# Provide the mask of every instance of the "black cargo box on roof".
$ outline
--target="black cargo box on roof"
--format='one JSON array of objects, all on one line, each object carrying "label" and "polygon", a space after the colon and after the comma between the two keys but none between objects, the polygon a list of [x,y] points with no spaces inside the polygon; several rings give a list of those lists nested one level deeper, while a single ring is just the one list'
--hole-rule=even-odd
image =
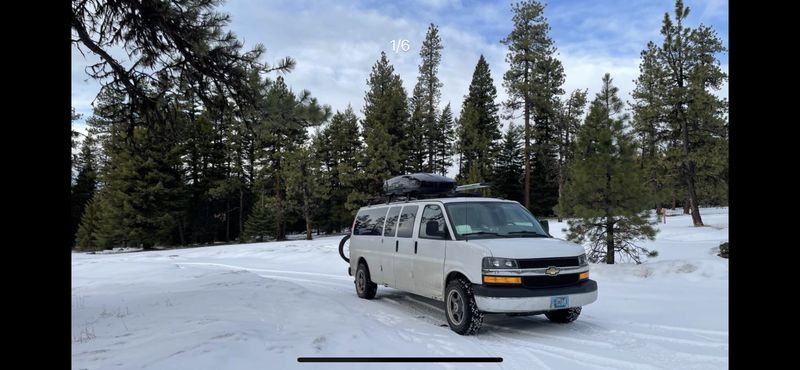
[{"label": "black cargo box on roof", "polygon": [[441,194],[454,192],[456,188],[456,180],[440,175],[426,173],[417,173],[413,174],[398,176],[384,181],[384,193],[387,195],[399,195],[436,194]]}]

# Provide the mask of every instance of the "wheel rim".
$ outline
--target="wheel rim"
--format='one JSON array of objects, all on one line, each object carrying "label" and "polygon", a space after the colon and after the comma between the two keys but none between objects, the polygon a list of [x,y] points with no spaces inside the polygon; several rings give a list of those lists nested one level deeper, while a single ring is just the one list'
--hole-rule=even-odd
[{"label": "wheel rim", "polygon": [[447,313],[451,321],[456,325],[460,325],[463,320],[464,316],[464,304],[462,295],[456,290],[452,290],[448,293],[447,302]]},{"label": "wheel rim", "polygon": [[359,292],[363,292],[366,284],[365,280],[365,275],[363,270],[359,270],[357,273],[356,283],[357,291]]}]

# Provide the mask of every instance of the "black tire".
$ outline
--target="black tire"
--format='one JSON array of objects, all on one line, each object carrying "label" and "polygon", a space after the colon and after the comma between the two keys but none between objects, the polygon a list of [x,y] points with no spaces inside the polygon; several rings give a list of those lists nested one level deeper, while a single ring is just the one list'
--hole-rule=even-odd
[{"label": "black tire", "polygon": [[[344,246],[346,242],[350,239],[350,234],[346,234],[341,240],[339,244],[339,253],[341,257],[345,262],[349,262],[350,261],[348,257],[344,255]],[[348,250],[349,252],[349,247]]]},{"label": "black tire", "polygon": [[377,290],[377,284],[373,283],[370,278],[369,270],[366,264],[362,260],[358,265],[355,276],[355,284],[357,295],[361,298],[368,299],[372,299],[375,297]]},{"label": "black tire", "polygon": [[579,316],[581,312],[581,307],[570,308],[545,312],[545,315],[550,321],[558,323],[569,323],[575,321]]},{"label": "black tire", "polygon": [[451,330],[461,335],[474,335],[480,328],[483,321],[484,313],[479,310],[475,301],[472,286],[469,282],[462,278],[457,278],[449,282],[445,290],[445,315]]}]

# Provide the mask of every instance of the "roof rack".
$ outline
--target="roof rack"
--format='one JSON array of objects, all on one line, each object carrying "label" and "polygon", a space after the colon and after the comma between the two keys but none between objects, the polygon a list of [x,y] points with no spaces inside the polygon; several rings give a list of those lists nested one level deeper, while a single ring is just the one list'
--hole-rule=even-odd
[{"label": "roof rack", "polygon": [[460,191],[475,190],[479,189],[488,188],[491,186],[490,183],[486,183],[480,182],[478,183],[468,184],[457,186],[454,191]]},{"label": "roof rack", "polygon": [[393,195],[387,195],[371,198],[367,200],[367,206],[378,204],[387,204],[395,202],[406,202],[418,200],[463,197],[483,197],[482,194],[475,192],[448,192],[450,193],[430,194],[415,194]]}]

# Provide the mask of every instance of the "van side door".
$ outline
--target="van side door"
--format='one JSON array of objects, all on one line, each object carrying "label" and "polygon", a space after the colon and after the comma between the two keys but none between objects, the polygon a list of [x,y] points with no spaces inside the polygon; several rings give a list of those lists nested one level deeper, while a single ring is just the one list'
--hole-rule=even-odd
[{"label": "van side door", "polygon": [[394,282],[393,286],[398,289],[410,292],[414,290],[413,266],[414,250],[414,226],[419,206],[415,205],[404,205],[400,214],[397,231],[397,237],[393,265],[393,274]]},{"label": "van side door", "polygon": [[402,207],[396,206],[390,208],[386,217],[386,222],[384,227],[382,244],[380,249],[379,264],[376,268],[376,273],[380,273],[381,279],[372,281],[394,286],[394,263],[395,255],[398,245],[398,241],[396,235],[400,212]]},{"label": "van side door", "polygon": [[444,216],[443,206],[439,204],[426,204],[422,211],[418,229],[417,245],[414,262],[415,293],[424,296],[436,299],[443,299],[443,279],[446,245],[451,235]]},{"label": "van side door", "polygon": [[[359,212],[357,217],[356,224],[351,237],[351,257],[363,257],[369,266],[371,277],[374,282],[381,282],[382,278],[379,268],[381,256],[380,251],[382,247],[383,230],[386,216],[389,207],[384,207],[380,208],[368,209]],[[356,255],[352,254],[355,250]]]}]

